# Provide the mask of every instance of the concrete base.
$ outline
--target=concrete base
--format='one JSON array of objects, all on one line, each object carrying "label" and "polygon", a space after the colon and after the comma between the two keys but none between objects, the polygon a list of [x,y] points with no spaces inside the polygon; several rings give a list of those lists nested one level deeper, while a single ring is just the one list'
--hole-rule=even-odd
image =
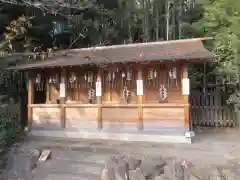
[{"label": "concrete base", "polygon": [[185,132],[185,137],[190,138],[191,138],[195,137],[195,132],[193,131],[189,131]]},{"label": "concrete base", "polygon": [[92,139],[113,140],[129,141],[136,142],[147,142],[168,143],[186,143],[190,144],[192,143],[192,139],[191,137],[187,137],[183,134],[184,135],[166,135],[154,133],[130,133],[120,132],[120,133],[96,131],[90,132],[92,131],[77,131],[57,130],[35,130],[33,129],[28,135],[46,137],[63,138],[67,138]]}]

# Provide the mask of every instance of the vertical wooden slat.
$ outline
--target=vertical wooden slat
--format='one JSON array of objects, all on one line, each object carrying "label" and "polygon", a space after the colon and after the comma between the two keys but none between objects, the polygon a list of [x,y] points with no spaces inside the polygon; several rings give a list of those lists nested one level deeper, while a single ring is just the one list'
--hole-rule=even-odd
[{"label": "vertical wooden slat", "polygon": [[112,103],[112,93],[111,84],[107,78],[108,78],[108,75],[109,71],[107,70],[108,71],[104,71],[104,79],[103,77],[104,81],[105,92],[104,93],[106,97],[106,102],[108,103]]},{"label": "vertical wooden slat", "polygon": [[193,123],[193,125],[196,125],[198,121],[198,116],[197,103],[196,105],[197,101],[196,97],[198,96],[195,96],[196,93],[193,94],[191,91],[191,95],[192,101],[191,108],[192,114],[191,119]]},{"label": "vertical wooden slat", "polygon": [[202,113],[203,113],[201,101],[202,93],[200,92],[198,92],[197,95],[196,99],[197,97],[197,104],[198,118],[198,122],[199,124],[197,125],[201,125],[202,123]]},{"label": "vertical wooden slat", "polygon": [[[98,129],[101,130],[102,128],[102,96],[97,96],[96,99],[98,105],[97,112],[97,119]],[[102,74],[103,76],[102,71],[102,69],[99,69],[99,71],[97,75],[97,80],[98,82],[102,82]],[[101,92],[102,90],[103,85],[101,83]]]},{"label": "vertical wooden slat", "polygon": [[218,109],[219,103],[219,98],[218,100],[219,95],[219,91],[215,91],[214,96],[213,94],[214,98],[214,119],[215,125],[218,125],[218,121],[219,107]]},{"label": "vertical wooden slat", "polygon": [[[190,128],[189,127],[190,120],[189,117],[190,119],[189,114],[189,96],[187,95],[183,95],[184,111],[184,127]],[[185,62],[182,66],[182,78],[188,78],[188,64],[186,63]]]},{"label": "vertical wooden slat", "polygon": [[223,95],[222,92],[220,98],[219,96],[220,100],[219,105],[220,108],[218,109],[220,109],[219,116],[218,120],[220,125],[222,126],[223,122],[223,107],[224,109],[223,102]]},{"label": "vertical wooden slat", "polygon": [[34,100],[34,92],[33,88],[34,90],[33,85],[33,77],[32,73],[29,72],[28,75],[28,129],[31,130],[32,126],[33,111],[31,105],[31,104],[35,103],[33,102]]},{"label": "vertical wooden slat", "polygon": [[79,88],[78,90],[78,80],[79,80],[77,75],[76,73],[77,78],[76,76],[76,81],[74,83],[74,89],[75,93],[74,91],[75,97],[75,101],[79,101],[79,97],[78,94],[79,96],[78,92]]},{"label": "vertical wooden slat", "polygon": [[[143,130],[143,96],[141,95],[137,95],[138,109],[138,130],[141,131]],[[137,79],[139,80],[143,80],[143,76],[142,69],[140,68],[138,68],[137,75]]]},{"label": "vertical wooden slat", "polygon": [[50,103],[50,92],[51,86],[50,88],[51,85],[47,82],[49,81],[44,82],[46,83],[46,103]]},{"label": "vertical wooden slat", "polygon": [[214,105],[214,92],[215,94],[214,90],[211,90],[209,93],[209,118],[212,126],[216,125],[215,124],[214,117],[214,110],[215,112]]},{"label": "vertical wooden slat", "polygon": [[201,125],[206,125],[205,118],[206,120],[205,115],[205,94],[203,93],[201,93],[200,97],[200,101],[199,101],[201,108]]},{"label": "vertical wooden slat", "polygon": [[[65,108],[64,106],[66,97],[60,97],[60,117],[61,127],[64,128],[65,128],[66,124],[66,113]],[[64,83],[65,85],[65,93],[69,92],[67,90],[66,74],[66,69],[62,69],[61,72],[61,83]],[[66,95],[67,97],[67,94]]]},{"label": "vertical wooden slat", "polygon": [[210,91],[208,91],[208,88],[205,92],[205,120],[207,121],[207,125],[209,126],[213,125],[212,124],[210,116],[210,109],[211,111],[210,106]]},{"label": "vertical wooden slat", "polygon": [[232,127],[236,126],[236,124],[233,109],[227,104],[226,103],[226,99],[227,101],[228,97],[225,92],[219,89],[214,87],[215,88],[210,88],[206,91],[206,95],[203,94],[200,89],[198,89],[191,93],[191,99],[192,97],[191,106],[191,117],[192,117],[191,121],[193,121],[195,126],[211,126],[218,127],[216,126],[225,127]]}]

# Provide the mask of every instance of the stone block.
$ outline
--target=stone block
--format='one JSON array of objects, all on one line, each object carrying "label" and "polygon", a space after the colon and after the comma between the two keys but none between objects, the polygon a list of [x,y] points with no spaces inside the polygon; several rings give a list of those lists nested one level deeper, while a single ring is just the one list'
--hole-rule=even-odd
[{"label": "stone block", "polygon": [[124,159],[120,161],[119,161],[116,166],[115,169],[115,174],[116,180],[128,180],[128,176],[129,176],[128,172],[129,172],[128,164]]},{"label": "stone block", "polygon": [[168,180],[164,175],[163,173],[162,175],[158,176],[157,176],[152,180]]},{"label": "stone block", "polygon": [[151,158],[147,158],[143,160],[142,161],[142,162],[140,166],[140,169],[142,173],[147,179],[151,178],[155,178],[153,177],[161,175],[164,171],[165,160],[162,159],[162,157],[149,157]]},{"label": "stone block", "polygon": [[184,178],[184,169],[180,162],[177,162],[174,160],[170,161],[164,166],[164,175],[168,178],[170,179],[168,180],[183,180]]},{"label": "stone block", "polygon": [[101,176],[101,180],[116,180],[115,173],[114,169],[108,169],[104,168],[102,171]]},{"label": "stone block", "polygon": [[128,167],[130,171],[132,170],[136,170],[136,168],[138,168],[140,166],[141,162],[141,160],[136,158],[132,156],[129,156],[125,158],[126,162],[128,163]]},{"label": "stone block", "polygon": [[135,170],[129,171],[129,180],[146,180],[146,179],[139,168],[138,168]]},{"label": "stone block", "polygon": [[26,166],[26,171],[32,171],[35,167],[36,169],[38,158],[40,157],[41,153],[42,152],[38,149],[34,149],[30,151],[30,156],[29,154],[28,160]]},{"label": "stone block", "polygon": [[116,169],[117,163],[115,157],[110,157],[107,161],[106,159],[105,166],[105,167],[102,173],[102,178],[105,180],[116,180],[115,171],[115,167]]}]

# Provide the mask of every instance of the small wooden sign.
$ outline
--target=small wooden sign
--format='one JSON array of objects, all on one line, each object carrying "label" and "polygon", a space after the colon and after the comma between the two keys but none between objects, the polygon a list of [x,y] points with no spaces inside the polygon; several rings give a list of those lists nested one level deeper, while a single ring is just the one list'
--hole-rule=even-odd
[{"label": "small wooden sign", "polygon": [[44,150],[43,150],[38,160],[40,162],[45,162],[48,158],[50,155],[51,151],[48,149]]},{"label": "small wooden sign", "polygon": [[60,97],[66,98],[65,97],[65,90],[66,92],[65,87],[65,83],[61,83],[60,86]]},{"label": "small wooden sign", "polygon": [[142,96],[143,94],[143,80],[137,80],[137,95]]},{"label": "small wooden sign", "polygon": [[96,84],[96,96],[102,96],[101,82],[99,81],[97,81]]},{"label": "small wooden sign", "polygon": [[190,82],[189,78],[185,78],[183,79],[182,80],[182,94],[185,95],[190,95]]}]

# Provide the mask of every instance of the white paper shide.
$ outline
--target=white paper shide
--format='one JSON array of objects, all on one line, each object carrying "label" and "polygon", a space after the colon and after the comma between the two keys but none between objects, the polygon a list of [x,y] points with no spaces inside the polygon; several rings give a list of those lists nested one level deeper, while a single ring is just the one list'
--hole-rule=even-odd
[{"label": "white paper shide", "polygon": [[96,96],[102,96],[101,83],[102,82],[98,81],[96,83]]},{"label": "white paper shide", "polygon": [[65,83],[60,83],[60,97],[65,98],[65,91],[66,93],[65,87]]},{"label": "white paper shide", "polygon": [[190,80],[188,78],[184,78],[183,80],[182,78],[182,94],[185,95],[190,95]]},{"label": "white paper shide", "polygon": [[143,80],[137,80],[137,95],[142,96],[143,94]]}]

